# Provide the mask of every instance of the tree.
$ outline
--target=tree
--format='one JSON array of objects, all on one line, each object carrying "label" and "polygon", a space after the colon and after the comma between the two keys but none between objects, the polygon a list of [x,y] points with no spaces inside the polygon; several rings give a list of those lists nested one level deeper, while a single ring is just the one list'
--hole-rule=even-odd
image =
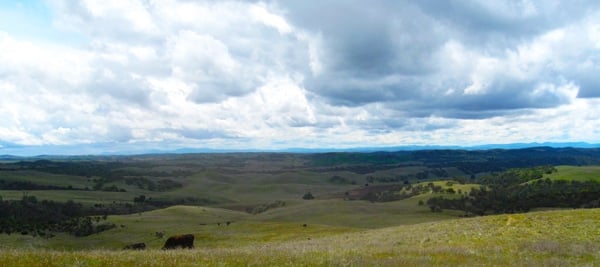
[{"label": "tree", "polygon": [[314,197],[311,192],[308,192],[304,194],[302,198],[305,200],[309,200],[314,199]]},{"label": "tree", "polygon": [[134,197],[134,203],[141,203],[145,202],[146,198],[146,196],[145,195],[141,195],[137,197]]}]

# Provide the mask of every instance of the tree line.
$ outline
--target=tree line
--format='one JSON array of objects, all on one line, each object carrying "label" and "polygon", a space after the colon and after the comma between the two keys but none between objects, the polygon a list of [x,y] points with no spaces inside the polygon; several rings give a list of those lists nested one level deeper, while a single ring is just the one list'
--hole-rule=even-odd
[{"label": "tree line", "polygon": [[19,233],[25,235],[48,237],[52,237],[54,232],[63,232],[78,236],[84,236],[110,229],[115,227],[113,223],[100,222],[107,219],[107,214],[98,214],[98,209],[88,208],[84,207],[82,204],[69,201],[63,203],[48,200],[38,201],[35,196],[30,196],[24,195],[22,199],[17,201],[11,200],[3,200],[0,196],[0,233],[10,234],[15,233]]},{"label": "tree line", "polygon": [[432,211],[440,211],[444,209],[451,209],[464,211],[465,216],[507,213],[527,212],[535,208],[589,208],[600,207],[600,183],[593,181],[575,181],[543,179],[544,174],[555,172],[554,168],[550,166],[519,169],[512,169],[505,172],[484,177],[479,180],[482,186],[471,190],[467,195],[451,198],[440,196],[431,198],[426,202]]}]

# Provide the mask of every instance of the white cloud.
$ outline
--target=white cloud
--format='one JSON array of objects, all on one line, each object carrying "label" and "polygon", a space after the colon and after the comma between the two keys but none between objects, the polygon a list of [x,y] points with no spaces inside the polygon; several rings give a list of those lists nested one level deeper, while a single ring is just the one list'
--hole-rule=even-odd
[{"label": "white cloud", "polygon": [[148,13],[146,4],[142,1],[135,1],[137,0],[130,1],[108,0],[104,1],[86,0],[82,3],[93,19],[115,19],[125,27],[133,30],[151,34],[157,31],[157,27],[155,26],[154,21],[150,14]]},{"label": "white cloud", "polygon": [[[153,143],[164,145],[256,148],[318,146],[336,147],[414,144],[473,144],[505,142],[584,140],[593,142],[600,139],[597,102],[600,92],[596,75],[600,69],[600,22],[593,6],[581,17],[565,6],[554,6],[543,1],[441,3],[455,7],[452,14],[440,14],[437,6],[427,2],[403,3],[354,3],[340,16],[323,16],[337,7],[329,2],[317,8],[314,3],[222,1],[56,1],[49,1],[55,28],[83,36],[87,43],[79,45],[32,41],[0,33],[0,142],[26,145],[115,143],[127,145]],[[555,21],[545,19],[556,15]]]},{"label": "white cloud", "polygon": [[262,5],[258,4],[250,7],[250,13],[254,19],[259,21],[263,23],[268,26],[274,27],[276,29],[282,34],[288,34],[292,32],[292,27],[288,24],[284,18],[275,14],[271,13]]}]

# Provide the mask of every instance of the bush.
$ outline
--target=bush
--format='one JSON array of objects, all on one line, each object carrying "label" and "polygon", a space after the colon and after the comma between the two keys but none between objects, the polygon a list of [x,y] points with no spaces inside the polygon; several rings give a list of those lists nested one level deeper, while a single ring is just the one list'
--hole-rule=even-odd
[{"label": "bush", "polygon": [[311,192],[308,192],[304,194],[302,198],[305,200],[309,200],[314,199],[314,197]]},{"label": "bush", "polygon": [[441,207],[436,205],[437,206],[429,206],[430,210],[433,212],[442,212],[442,208]]},{"label": "bush", "polygon": [[134,197],[133,201],[135,202],[133,203],[144,203],[146,199],[146,196],[145,195],[141,195],[137,197]]},{"label": "bush", "polygon": [[273,208],[276,208],[285,206],[287,204],[283,201],[278,200],[270,203],[261,204],[253,207],[251,207],[247,208],[246,210],[248,213],[255,214],[261,213]]}]

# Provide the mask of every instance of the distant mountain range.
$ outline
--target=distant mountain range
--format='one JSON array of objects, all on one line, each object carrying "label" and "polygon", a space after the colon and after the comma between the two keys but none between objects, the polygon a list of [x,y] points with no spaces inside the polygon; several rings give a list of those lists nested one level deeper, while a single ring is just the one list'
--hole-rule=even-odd
[{"label": "distant mountain range", "polygon": [[162,151],[165,153],[220,153],[243,152],[277,152],[300,153],[317,153],[340,152],[382,152],[405,151],[430,150],[479,150],[502,149],[516,149],[536,147],[544,147],[561,148],[565,147],[582,148],[600,148],[600,144],[592,144],[584,142],[566,142],[562,143],[552,142],[545,142],[541,143],[522,143],[500,144],[491,144],[472,146],[454,146],[432,145],[391,146],[379,147],[367,147],[345,148],[290,148],[274,150],[260,150],[256,149],[252,150],[218,149],[188,148],[179,149],[171,151]]},{"label": "distant mountain range", "polygon": [[600,148],[600,144],[592,144],[584,142],[544,142],[542,143],[523,143],[501,144],[491,144],[472,146],[419,145],[399,146],[371,147],[341,148],[297,148],[275,149],[221,149],[199,148],[161,149],[150,149],[144,148],[149,146],[139,146],[134,149],[116,149],[105,144],[100,144],[85,146],[32,146],[10,147],[0,147],[0,153],[5,154],[0,156],[0,160],[18,160],[24,157],[43,158],[55,158],[63,156],[78,156],[95,155],[99,156],[122,155],[161,154],[211,153],[253,153],[264,152],[287,153],[317,153],[340,152],[375,152],[380,151],[384,152],[403,151],[432,150],[479,150],[502,149],[516,149],[536,147],[545,147],[560,148],[564,147],[583,148]]},{"label": "distant mountain range", "polygon": [[491,144],[472,146],[455,146],[433,145],[422,145],[400,146],[376,147],[363,147],[339,149],[330,149],[326,148],[322,149],[292,148],[283,150],[284,152],[305,153],[339,152],[372,152],[381,151],[385,152],[398,151],[434,150],[478,150],[501,149],[516,149],[536,147],[544,147],[561,148],[565,147],[582,148],[600,148],[600,144],[592,144],[584,142],[566,142],[562,143],[548,142],[542,143],[522,143],[500,144]]}]

